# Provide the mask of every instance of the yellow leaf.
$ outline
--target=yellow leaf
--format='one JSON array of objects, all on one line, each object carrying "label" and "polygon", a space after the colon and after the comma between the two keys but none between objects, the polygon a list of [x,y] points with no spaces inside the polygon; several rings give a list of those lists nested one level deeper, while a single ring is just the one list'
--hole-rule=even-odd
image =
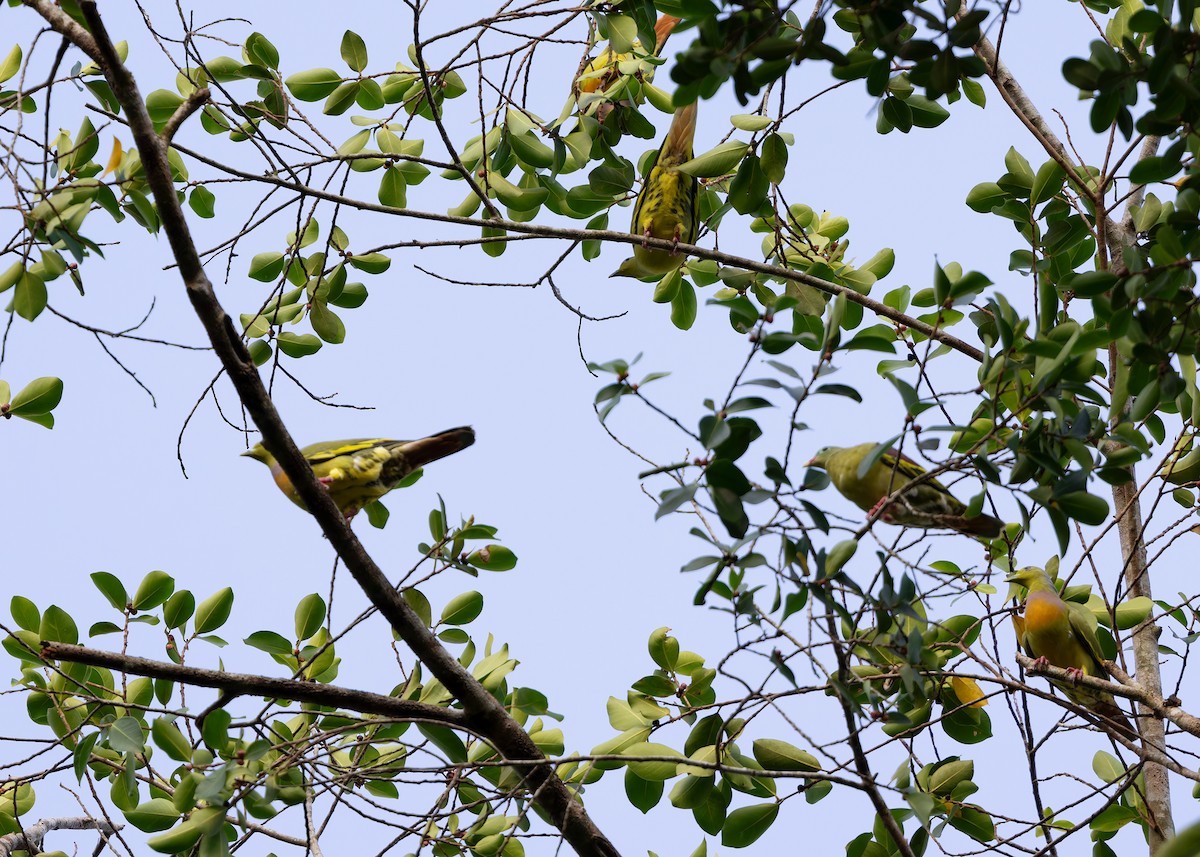
[{"label": "yellow leaf", "polygon": [[104,173],[105,175],[116,170],[120,165],[123,155],[123,148],[119,138],[114,137],[113,144],[112,153],[107,163]]},{"label": "yellow leaf", "polygon": [[956,696],[961,703],[968,707],[979,708],[984,707],[989,703],[975,679],[953,676],[950,680],[950,685]]}]

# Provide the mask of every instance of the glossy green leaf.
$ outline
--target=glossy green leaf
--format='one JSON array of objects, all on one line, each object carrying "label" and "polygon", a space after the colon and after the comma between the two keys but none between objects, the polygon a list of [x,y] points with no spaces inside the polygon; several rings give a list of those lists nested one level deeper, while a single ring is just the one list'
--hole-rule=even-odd
[{"label": "glossy green leaf", "polygon": [[231,587],[225,587],[204,600],[197,605],[195,616],[195,629],[197,633],[202,634],[210,633],[221,627],[228,618],[234,601],[234,593]]}]

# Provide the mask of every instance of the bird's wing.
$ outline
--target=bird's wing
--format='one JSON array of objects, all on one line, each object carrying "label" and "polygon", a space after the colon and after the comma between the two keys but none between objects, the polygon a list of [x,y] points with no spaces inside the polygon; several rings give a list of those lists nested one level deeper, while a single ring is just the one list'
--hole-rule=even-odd
[{"label": "bird's wing", "polygon": [[1087,674],[1099,677],[1107,677],[1108,673],[1103,664],[1104,657],[1097,633],[1098,621],[1094,614],[1085,606],[1072,602],[1066,602],[1067,604],[1072,633],[1079,640],[1084,651],[1091,663],[1081,665]]},{"label": "bird's wing", "polygon": [[1023,616],[1014,612],[1011,617],[1018,646],[1023,649],[1028,656],[1035,657],[1031,647],[1026,637],[1026,624]]},{"label": "bird's wing", "polygon": [[302,453],[311,466],[329,461],[340,456],[350,455],[380,446],[386,446],[397,443],[397,441],[376,438],[372,439],[356,439],[322,442],[310,445],[301,449]]}]

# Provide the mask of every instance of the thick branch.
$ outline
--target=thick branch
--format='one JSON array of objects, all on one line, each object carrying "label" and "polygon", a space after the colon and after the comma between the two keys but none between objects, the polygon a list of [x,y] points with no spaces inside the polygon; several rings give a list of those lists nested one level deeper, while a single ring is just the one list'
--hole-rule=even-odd
[{"label": "thick branch", "polygon": [[183,103],[179,105],[165,124],[161,132],[162,139],[169,144],[178,130],[186,120],[209,100],[210,92],[206,86],[192,91]]},{"label": "thick branch", "polygon": [[122,825],[114,825],[104,820],[85,817],[46,818],[18,832],[0,836],[0,857],[9,857],[14,850],[23,850],[33,854],[42,851],[42,843],[47,833],[56,830],[95,830],[106,838],[121,829]]},{"label": "thick branch", "polygon": [[[545,759],[538,747],[504,708],[442,645],[402,598],[362,546],[327,491],[322,488],[291,438],[230,318],[218,300],[195,247],[167,165],[165,143],[155,131],[133,76],[120,60],[93,0],[81,0],[80,4],[108,84],[124,110],[166,233],[191,303],[241,401],[262,434],[264,445],[276,458],[351,574],[411,650],[461,703],[470,729],[486,737],[506,758],[542,762],[528,771],[526,786],[567,841],[579,854],[609,857],[618,853]],[[47,0],[25,0],[67,38],[80,35],[79,27],[66,25],[60,12]]]},{"label": "thick branch", "polygon": [[1159,694],[1154,693],[1120,669],[1115,663],[1106,661],[1105,666],[1118,682],[1113,682],[1084,674],[1077,676],[1063,669],[1050,664],[1043,665],[1021,653],[1016,653],[1016,659],[1029,675],[1039,675],[1133,700],[1147,707],[1156,717],[1169,720],[1182,730],[1200,738],[1200,717],[1191,714],[1179,706],[1166,700]]},{"label": "thick branch", "polygon": [[337,686],[198,668],[62,643],[44,642],[41,653],[46,658],[103,667],[147,677],[173,680],[184,684],[217,689],[228,695],[265,697],[326,705],[362,713],[379,715],[398,719],[439,723],[454,728],[467,728],[468,719],[464,711]]}]

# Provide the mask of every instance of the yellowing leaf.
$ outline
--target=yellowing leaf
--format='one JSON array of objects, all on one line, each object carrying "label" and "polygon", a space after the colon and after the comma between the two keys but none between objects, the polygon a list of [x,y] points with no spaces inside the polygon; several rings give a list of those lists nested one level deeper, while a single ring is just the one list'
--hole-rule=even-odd
[{"label": "yellowing leaf", "polygon": [[106,166],[103,174],[107,174],[114,171],[119,167],[123,157],[123,148],[119,138],[114,137],[113,142],[112,152]]},{"label": "yellowing leaf", "polygon": [[963,705],[973,708],[981,708],[987,705],[988,701],[978,684],[974,679],[956,676],[950,678],[950,685],[956,696]]}]

